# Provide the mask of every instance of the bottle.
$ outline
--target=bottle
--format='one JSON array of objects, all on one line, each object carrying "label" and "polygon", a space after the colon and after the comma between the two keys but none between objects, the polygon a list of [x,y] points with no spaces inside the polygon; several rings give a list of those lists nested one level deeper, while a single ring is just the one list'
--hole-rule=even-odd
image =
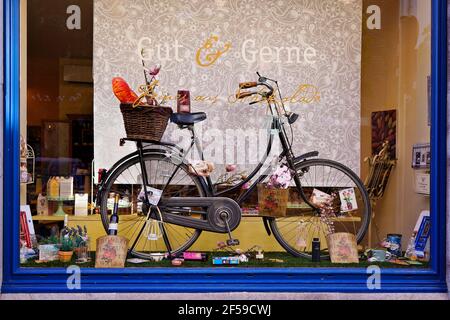
[{"label": "bottle", "polygon": [[118,228],[119,218],[118,214],[119,206],[119,202],[120,198],[119,194],[116,194],[115,196],[113,213],[112,214],[110,221],[108,234],[111,236],[117,236],[118,232]]},{"label": "bottle", "polygon": [[313,262],[318,263],[320,262],[321,252],[321,246],[320,239],[316,238],[314,238],[312,244],[312,260]]},{"label": "bottle", "polygon": [[70,230],[68,228],[68,222],[69,216],[67,214],[64,216],[64,220],[63,227],[59,233],[60,235],[60,239],[61,239],[66,235],[68,234]]},{"label": "bottle", "polygon": [[27,252],[28,252],[27,248],[25,244],[22,244],[20,251],[20,263],[23,264],[27,263]]},{"label": "bottle", "polygon": [[415,255],[415,250],[416,234],[414,233],[411,237],[409,241],[407,249],[405,255],[406,258],[413,260],[416,258]]},{"label": "bottle", "polygon": [[68,217],[67,213],[64,217],[64,228],[67,228],[68,224],[69,215]]},{"label": "bottle", "polygon": [[61,245],[65,242],[66,238],[68,242],[69,234],[71,231],[68,227],[68,217],[67,213],[64,217],[63,228],[62,227],[59,231],[59,245]]}]

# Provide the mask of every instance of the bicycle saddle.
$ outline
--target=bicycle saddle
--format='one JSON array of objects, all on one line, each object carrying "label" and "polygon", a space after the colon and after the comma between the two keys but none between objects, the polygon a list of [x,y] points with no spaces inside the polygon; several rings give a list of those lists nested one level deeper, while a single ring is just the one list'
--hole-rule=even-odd
[{"label": "bicycle saddle", "polygon": [[171,118],[171,122],[177,124],[177,125],[186,126],[193,125],[197,123],[199,123],[207,119],[207,117],[206,113],[201,112],[199,113],[176,113],[172,114]]}]

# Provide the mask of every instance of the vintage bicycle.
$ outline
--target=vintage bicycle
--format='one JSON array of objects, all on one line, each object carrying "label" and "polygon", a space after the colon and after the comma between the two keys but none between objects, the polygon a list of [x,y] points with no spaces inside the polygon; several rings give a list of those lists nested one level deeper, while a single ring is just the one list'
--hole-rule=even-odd
[{"label": "vintage bicycle", "polygon": [[[320,208],[310,200],[314,190],[330,195],[348,189],[354,190],[356,204],[353,211],[341,213],[339,197],[336,204],[336,215],[331,218],[335,232],[353,233],[359,244],[363,239],[370,223],[371,209],[368,194],[362,181],[352,170],[338,162],[318,158],[320,152],[312,152],[298,156],[294,155],[292,145],[294,137],[292,125],[300,118],[296,113],[286,111],[278,82],[258,74],[258,82],[241,83],[237,98],[242,99],[254,96],[261,97],[250,104],[263,102],[267,104],[271,120],[270,136],[265,154],[252,173],[241,182],[226,188],[213,183],[211,177],[203,177],[193,173],[191,165],[187,158],[190,151],[197,150],[200,157],[204,161],[204,154],[195,131],[195,125],[207,119],[206,113],[172,113],[170,120],[181,129],[190,131],[190,146],[186,150],[174,144],[142,139],[122,139],[121,144],[131,141],[136,143],[137,151],[123,158],[103,175],[97,196],[97,204],[100,209],[103,226],[108,231],[111,203],[107,203],[111,194],[119,193],[128,199],[121,205],[133,207],[131,214],[120,216],[119,235],[126,237],[130,240],[129,254],[147,260],[156,252],[166,252],[172,257],[188,250],[199,238],[203,231],[227,235],[229,246],[239,245],[239,240],[233,237],[233,233],[240,224],[243,216],[241,206],[270,175],[272,167],[262,172],[274,145],[275,136],[278,135],[282,150],[277,160],[293,170],[293,177],[286,216],[280,217],[260,216],[269,237],[273,235],[280,245],[289,253],[297,257],[310,258],[312,253],[311,244],[314,238],[320,238],[324,244],[329,230],[321,215]],[[323,245],[322,258],[328,257],[327,247]],[[243,192],[242,187],[252,182],[251,186]]]}]

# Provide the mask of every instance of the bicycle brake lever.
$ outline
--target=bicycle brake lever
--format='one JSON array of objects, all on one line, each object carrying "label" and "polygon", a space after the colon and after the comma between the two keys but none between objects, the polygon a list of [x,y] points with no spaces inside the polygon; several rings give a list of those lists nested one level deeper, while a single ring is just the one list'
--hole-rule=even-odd
[{"label": "bicycle brake lever", "polygon": [[261,76],[259,72],[257,72],[257,74],[259,78],[258,82],[263,83],[267,82],[268,79],[264,77]]}]

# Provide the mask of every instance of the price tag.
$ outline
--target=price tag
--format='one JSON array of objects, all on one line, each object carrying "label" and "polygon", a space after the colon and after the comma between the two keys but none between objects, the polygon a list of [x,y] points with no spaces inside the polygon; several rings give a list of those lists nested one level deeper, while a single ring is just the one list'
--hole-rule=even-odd
[{"label": "price tag", "polygon": [[[148,186],[147,189],[147,193],[149,201],[150,204],[156,206],[158,205],[161,199],[163,191],[158,189],[153,188]],[[138,197],[139,201],[144,201],[145,199],[144,189],[142,189]]]}]

